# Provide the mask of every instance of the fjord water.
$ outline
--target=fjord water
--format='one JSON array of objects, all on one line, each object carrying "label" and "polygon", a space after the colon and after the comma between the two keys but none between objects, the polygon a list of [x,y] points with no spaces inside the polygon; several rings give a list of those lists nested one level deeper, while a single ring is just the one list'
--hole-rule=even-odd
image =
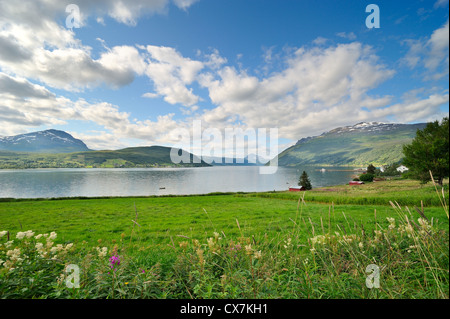
[{"label": "fjord water", "polygon": [[217,166],[215,167],[187,168],[156,168],[92,169],[35,169],[13,170],[0,170],[0,198],[44,198],[67,197],[134,196],[163,195],[180,195],[203,194],[215,192],[248,192],[279,191],[288,190],[289,186],[297,185],[299,177],[303,170],[307,172],[314,188],[348,183],[354,174],[351,168],[327,168],[326,172],[321,172],[319,167],[290,168],[278,167],[277,173],[266,175],[259,174],[259,167],[253,166]]}]

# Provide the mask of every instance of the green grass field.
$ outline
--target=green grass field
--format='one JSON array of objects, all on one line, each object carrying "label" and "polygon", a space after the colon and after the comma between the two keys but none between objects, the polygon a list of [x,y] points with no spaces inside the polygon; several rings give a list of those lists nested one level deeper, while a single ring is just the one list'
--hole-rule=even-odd
[{"label": "green grass field", "polygon": [[[0,260],[12,261],[0,271],[0,297],[12,298],[285,298],[448,298],[448,181],[443,189],[406,180],[371,183],[356,187],[347,185],[302,192],[285,192],[218,194],[195,196],[39,200],[13,200],[0,202],[0,231],[7,231],[13,243],[8,248],[6,234],[0,240]],[[80,290],[69,290],[59,281],[55,280],[69,263],[81,264],[85,274]],[[16,239],[16,233],[32,230],[34,235],[56,232],[57,236],[45,254],[37,254],[33,249],[40,239]],[[365,266],[378,262],[384,271],[381,289],[368,289],[364,283],[366,277]],[[116,254],[121,257],[122,262],[117,273],[107,275],[108,258]],[[14,246],[30,253],[19,263],[7,254]],[[25,278],[40,283],[47,288],[23,288]],[[41,272],[35,267],[45,269],[53,276],[34,277]],[[74,244],[71,253],[63,254],[62,246]],[[100,257],[97,248],[107,247],[108,254]],[[50,256],[58,251],[58,257],[52,263]],[[404,232],[412,225],[413,232]],[[49,250],[59,244],[61,249]]]}]

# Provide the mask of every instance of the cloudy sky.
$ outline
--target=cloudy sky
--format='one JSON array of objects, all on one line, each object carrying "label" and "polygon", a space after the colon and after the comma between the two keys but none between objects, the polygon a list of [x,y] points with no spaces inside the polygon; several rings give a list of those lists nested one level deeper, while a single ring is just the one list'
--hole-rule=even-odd
[{"label": "cloudy sky", "polygon": [[[128,146],[173,145],[177,142],[177,128],[191,128],[193,121],[201,121],[203,128],[278,128],[281,146],[286,147],[302,137],[317,135],[336,127],[366,121],[413,123],[441,119],[449,113],[449,33],[448,0],[421,1],[247,0],[24,0],[20,1],[0,0],[0,135],[5,136],[52,128],[66,131],[83,140],[91,149],[116,149]],[[366,6],[375,2],[380,8],[380,28],[368,28]],[[80,21],[76,19],[76,12],[72,3],[79,9]]]}]

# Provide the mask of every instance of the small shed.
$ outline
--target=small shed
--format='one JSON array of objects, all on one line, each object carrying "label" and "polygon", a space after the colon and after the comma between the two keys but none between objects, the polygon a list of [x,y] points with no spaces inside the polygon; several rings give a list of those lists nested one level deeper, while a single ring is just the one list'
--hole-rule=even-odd
[{"label": "small shed", "polygon": [[365,183],[361,181],[360,181],[351,181],[350,180],[349,185],[361,185]]},{"label": "small shed", "polygon": [[306,189],[302,186],[291,186],[290,188],[289,186],[289,191],[305,191]]}]

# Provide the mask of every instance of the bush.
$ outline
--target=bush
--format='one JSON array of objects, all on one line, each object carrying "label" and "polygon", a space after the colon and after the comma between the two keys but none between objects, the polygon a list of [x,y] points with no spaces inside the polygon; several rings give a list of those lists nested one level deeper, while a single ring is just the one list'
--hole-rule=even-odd
[{"label": "bush", "polygon": [[372,182],[374,178],[374,174],[367,173],[365,174],[360,175],[359,180],[360,178],[360,181],[368,182]]}]

